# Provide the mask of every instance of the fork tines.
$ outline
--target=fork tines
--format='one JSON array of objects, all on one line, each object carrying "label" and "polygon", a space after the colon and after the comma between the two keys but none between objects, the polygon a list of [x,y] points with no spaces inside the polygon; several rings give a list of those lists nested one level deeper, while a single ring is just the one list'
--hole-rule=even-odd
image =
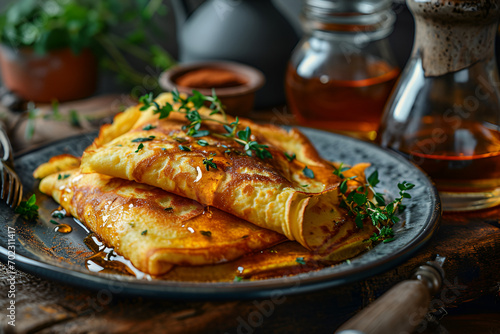
[{"label": "fork tines", "polygon": [[4,200],[9,207],[16,208],[20,203],[22,198],[23,192],[22,185],[20,180],[16,173],[8,166],[0,162],[0,169],[1,177],[0,175],[1,189],[0,198]]}]

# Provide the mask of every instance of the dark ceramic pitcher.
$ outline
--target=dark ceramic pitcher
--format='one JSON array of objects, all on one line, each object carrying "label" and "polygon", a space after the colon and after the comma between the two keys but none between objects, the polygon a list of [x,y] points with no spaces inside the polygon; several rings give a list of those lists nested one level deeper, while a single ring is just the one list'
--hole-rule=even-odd
[{"label": "dark ceramic pitcher", "polygon": [[285,103],[284,90],[284,79],[287,62],[293,48],[298,40],[298,35],[290,24],[270,0],[207,0],[191,14],[185,0],[171,0],[177,22],[179,50],[179,62],[188,62],[206,60],[227,60],[239,62],[258,68],[265,74],[266,83],[256,96],[256,108],[262,108],[271,107]]}]

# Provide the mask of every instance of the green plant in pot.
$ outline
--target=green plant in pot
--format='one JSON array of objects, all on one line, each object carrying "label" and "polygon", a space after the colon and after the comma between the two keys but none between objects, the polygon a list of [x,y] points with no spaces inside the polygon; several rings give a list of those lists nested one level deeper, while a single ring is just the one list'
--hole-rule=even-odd
[{"label": "green plant in pot", "polygon": [[[161,49],[155,48],[156,54],[143,50],[138,44],[145,35],[143,31],[145,25],[154,13],[160,11],[162,4],[159,0],[141,1],[129,0],[125,1],[113,0],[94,1],[90,0],[16,0],[0,17],[0,66],[3,84],[24,99],[39,102],[50,102],[56,99],[60,101],[73,100],[89,96],[95,91],[97,79],[97,67],[99,58],[123,76],[137,80],[142,77],[127,61],[124,52],[135,51],[133,56],[155,59],[161,58],[164,66],[169,66],[173,62],[168,54]],[[127,38],[116,36],[111,30],[112,26],[133,20],[136,30]]]}]

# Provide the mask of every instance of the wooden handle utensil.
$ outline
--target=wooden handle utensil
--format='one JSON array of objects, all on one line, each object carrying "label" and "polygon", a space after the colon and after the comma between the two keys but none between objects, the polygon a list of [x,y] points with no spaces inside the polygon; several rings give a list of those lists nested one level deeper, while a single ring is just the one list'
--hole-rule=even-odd
[{"label": "wooden handle utensil", "polygon": [[429,262],[419,267],[416,271],[411,280],[404,281],[397,284],[382,296],[345,323],[336,331],[336,334],[375,334],[398,333],[412,333],[415,328],[421,321],[428,311],[429,304],[433,295],[439,291],[444,277],[444,273],[441,266],[445,258],[438,256],[437,261]]}]

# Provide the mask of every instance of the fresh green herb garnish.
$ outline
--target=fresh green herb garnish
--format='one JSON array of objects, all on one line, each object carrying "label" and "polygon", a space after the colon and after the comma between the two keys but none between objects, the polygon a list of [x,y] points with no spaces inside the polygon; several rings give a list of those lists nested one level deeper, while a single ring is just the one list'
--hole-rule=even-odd
[{"label": "fresh green herb garnish", "polygon": [[224,124],[223,126],[227,133],[222,134],[222,136],[230,138],[234,138],[238,129],[239,125],[239,119],[240,118],[236,117],[235,121],[229,124]]},{"label": "fresh green herb garnish", "polygon": [[245,130],[241,130],[236,133],[238,138],[234,138],[235,141],[242,145],[244,145],[244,149],[248,156],[252,156],[254,152],[259,158],[263,160],[267,158],[272,158],[271,153],[267,150],[268,146],[266,145],[259,144],[255,141],[251,141],[251,129],[248,127],[246,127]]},{"label": "fresh green herb garnish", "polygon": [[156,128],[156,126],[149,124],[148,124],[141,129],[145,131],[151,130]]},{"label": "fresh green herb garnish", "polygon": [[239,276],[235,276],[233,281],[236,282],[240,282],[244,279],[243,278]]},{"label": "fresh green herb garnish", "polygon": [[378,176],[378,172],[376,169],[367,179],[369,185],[373,188],[375,188],[378,184],[380,182]]},{"label": "fresh green herb garnish", "polygon": [[173,136],[172,138],[176,141],[180,143],[183,143],[189,141],[186,139],[181,137]]},{"label": "fresh green herb garnish", "polygon": [[143,106],[138,110],[143,111],[144,111],[148,109],[153,106],[155,108],[153,112],[155,114],[160,114],[159,119],[167,118],[173,110],[172,104],[168,103],[160,108],[159,104],[155,101],[154,102],[153,93],[149,93],[149,94],[144,95],[139,98],[139,102],[143,104]]},{"label": "fresh green herb garnish", "polygon": [[338,176],[343,179],[344,177],[345,176],[341,173],[351,168],[347,167],[344,167],[344,164],[342,163],[340,163],[339,168],[335,168],[333,174]]},{"label": "fresh green herb garnish", "polygon": [[303,184],[305,185],[301,185],[301,187],[305,187],[304,188],[309,186],[309,184]]},{"label": "fresh green herb garnish", "polygon": [[201,139],[196,142],[201,146],[207,146],[210,144],[205,140]]},{"label": "fresh green herb garnish", "polygon": [[[251,157],[254,152],[260,159],[272,158],[272,154],[267,150],[268,146],[260,144],[251,139],[251,131],[249,127],[244,130],[238,131],[239,125],[238,117],[234,122],[228,123],[226,117],[223,107],[214,90],[212,96],[206,96],[195,90],[192,91],[192,96],[184,99],[175,89],[172,93],[174,102],[180,103],[178,110],[174,110],[172,104],[168,103],[161,107],[153,98],[152,93],[142,96],[139,100],[143,105],[139,110],[146,110],[153,106],[153,114],[160,114],[159,119],[168,117],[173,111],[185,114],[185,118],[190,122],[182,127],[188,136],[196,138],[211,135],[210,130],[201,130],[201,126],[203,122],[213,122],[221,124],[227,132],[223,134],[214,133],[213,135],[232,139],[243,146],[246,153]],[[202,116],[199,113],[199,109],[203,106],[206,101],[211,102],[210,109],[212,109],[210,116],[216,114],[220,114],[224,117],[224,121],[215,118]],[[197,141],[202,146],[207,146],[209,142],[203,141],[204,142]]]},{"label": "fresh green herb garnish", "polygon": [[307,177],[313,179],[315,176],[313,171],[306,166],[303,170],[303,174]]},{"label": "fresh green herb garnish", "polygon": [[142,235],[146,235],[148,232],[147,228],[146,230],[142,231],[141,234]]},{"label": "fresh green herb garnish", "polygon": [[304,259],[304,257],[297,257],[296,260],[296,262],[302,265],[305,265],[306,263]]},{"label": "fresh green herb garnish", "polygon": [[[347,178],[341,173],[347,169],[343,169],[341,164],[339,168],[333,172],[343,180],[340,185],[340,206],[348,211],[349,215],[355,217],[355,222],[358,228],[362,228],[364,220],[369,218],[374,226],[376,226],[379,232],[374,234],[370,239],[372,241],[382,241],[389,242],[393,240],[394,233],[391,226],[399,221],[399,217],[396,216],[397,212],[401,212],[404,207],[402,204],[403,198],[411,198],[411,195],[406,192],[415,187],[414,185],[405,181],[398,183],[399,197],[387,204],[382,194],[375,191],[375,186],[379,183],[378,172],[374,171],[367,179],[367,184],[357,180],[357,176],[352,176]],[[349,191],[347,183],[350,179],[359,184],[356,189]],[[374,194],[375,203],[369,199],[369,192]]]},{"label": "fresh green herb garnish", "polygon": [[65,216],[63,213],[59,212],[54,212],[50,215],[54,218],[62,219],[66,217]]},{"label": "fresh green herb garnish", "polygon": [[27,201],[22,201],[19,205],[15,210],[15,212],[19,214],[22,218],[28,221],[32,221],[37,219],[39,216],[38,211],[39,207],[36,204],[36,197],[34,193]]},{"label": "fresh green herb garnish", "polygon": [[374,233],[370,240],[375,242],[376,241],[388,239],[393,239],[394,235],[394,231],[393,231],[392,227],[386,226],[382,226],[382,227],[377,235],[377,233]]},{"label": "fresh green herb garnish", "polygon": [[51,223],[56,225],[60,224],[56,221],[51,219],[50,222]]},{"label": "fresh green herb garnish", "polygon": [[139,144],[137,150],[134,152],[137,153],[142,149],[145,147],[144,146],[141,142],[141,144]]},{"label": "fresh green herb garnish", "polygon": [[287,158],[289,162],[291,162],[296,159],[296,154],[294,153],[291,155],[290,155],[286,152],[284,152],[285,157]]},{"label": "fresh green herb garnish", "polygon": [[58,180],[63,180],[69,177],[71,175],[69,174],[63,174],[65,175],[58,174]]},{"label": "fresh green herb garnish", "polygon": [[217,165],[213,162],[213,157],[209,158],[210,159],[205,158],[203,159],[203,163],[205,166],[207,171],[211,170],[210,169],[210,168],[217,169]]},{"label": "fresh green herb garnish", "polygon": [[156,136],[148,136],[150,137],[142,138],[136,138],[131,141],[132,142],[134,143],[139,142],[144,142],[151,141],[156,138],[154,137]]},{"label": "fresh green herb garnish", "polygon": [[211,237],[212,233],[211,235],[211,231],[200,231],[201,234],[208,237]]},{"label": "fresh green herb garnish", "polygon": [[192,150],[188,147],[183,145],[179,145],[179,149],[182,151],[186,151],[190,152]]}]

